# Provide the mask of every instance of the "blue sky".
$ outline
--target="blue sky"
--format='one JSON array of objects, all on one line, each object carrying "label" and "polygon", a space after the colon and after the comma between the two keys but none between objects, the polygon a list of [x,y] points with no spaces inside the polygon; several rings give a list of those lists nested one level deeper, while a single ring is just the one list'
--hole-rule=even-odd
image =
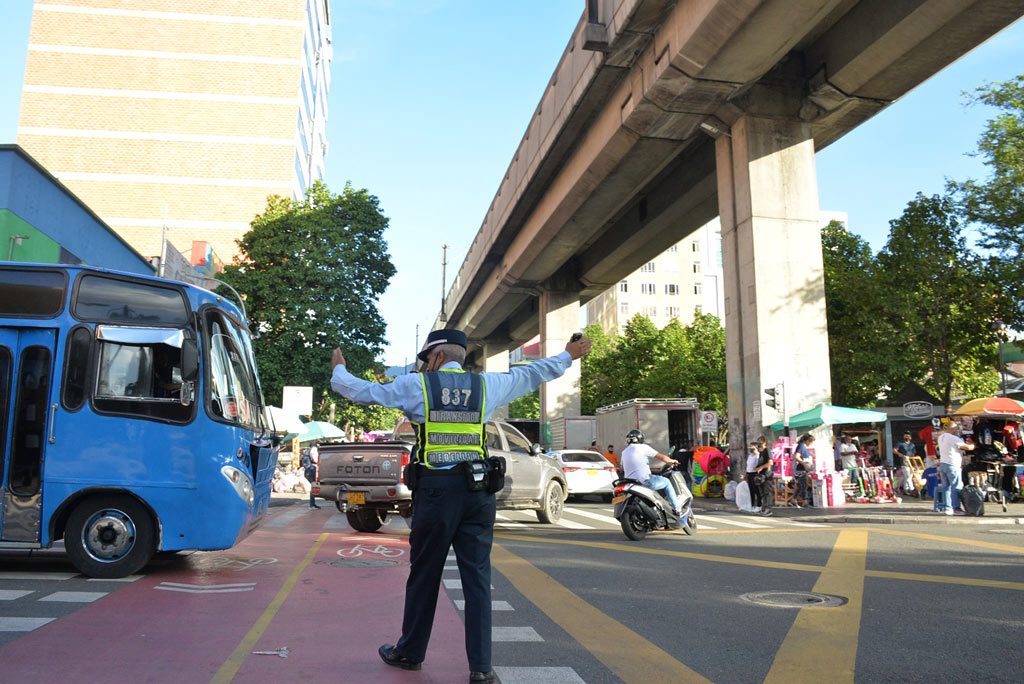
[{"label": "blue sky", "polygon": [[[448,243],[449,283],[460,265],[529,120],[583,9],[583,0],[523,0],[514,3],[467,0],[332,0],[335,55],[330,99],[328,185],[339,190],[347,180],[376,194],[392,224],[387,239],[398,272],[380,305],[388,326],[387,364],[400,364],[415,353],[415,324],[422,340],[438,312],[441,294],[441,243]],[[884,244],[889,224],[917,192],[941,193],[946,179],[985,175],[980,161],[969,156],[991,111],[978,107],[965,107],[962,93],[990,81],[1007,80],[1024,70],[1024,23],[1019,22],[956,62],[817,156],[821,208],[848,212],[851,230],[867,238],[876,250]],[[4,0],[0,32],[0,142],[14,142],[31,10],[31,0]]]}]

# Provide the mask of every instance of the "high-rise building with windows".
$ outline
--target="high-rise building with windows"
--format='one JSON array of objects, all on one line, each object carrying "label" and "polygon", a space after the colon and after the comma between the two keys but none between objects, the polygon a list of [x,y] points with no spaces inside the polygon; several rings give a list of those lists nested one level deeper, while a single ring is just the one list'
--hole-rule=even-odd
[{"label": "high-rise building with windows", "polygon": [[586,304],[588,324],[599,324],[608,332],[622,332],[630,319],[638,313],[648,316],[657,327],[662,328],[674,318],[686,325],[692,322],[696,311],[723,317],[723,302],[721,236],[717,218],[642,266],[621,281]]},{"label": "high-rise building with windows", "polygon": [[302,197],[306,187],[325,173],[327,103],[332,53],[329,0],[61,0],[54,2],[36,1],[33,11],[17,141],[143,255],[160,256],[164,238],[187,255],[196,239],[206,242],[225,261],[237,253],[236,239],[246,232],[253,217],[265,208],[267,196]]}]

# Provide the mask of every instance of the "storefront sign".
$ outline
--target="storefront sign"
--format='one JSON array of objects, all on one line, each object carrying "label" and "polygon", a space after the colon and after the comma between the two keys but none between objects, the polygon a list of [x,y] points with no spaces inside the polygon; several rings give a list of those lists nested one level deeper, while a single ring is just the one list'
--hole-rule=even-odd
[{"label": "storefront sign", "polygon": [[903,412],[905,417],[912,418],[916,418],[931,417],[933,410],[933,403],[922,401],[916,401],[914,402],[908,402],[903,405]]}]

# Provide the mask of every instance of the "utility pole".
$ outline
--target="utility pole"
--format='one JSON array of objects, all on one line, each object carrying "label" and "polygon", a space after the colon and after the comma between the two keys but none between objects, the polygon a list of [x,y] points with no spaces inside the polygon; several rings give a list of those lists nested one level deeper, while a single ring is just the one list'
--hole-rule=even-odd
[{"label": "utility pole", "polygon": [[446,254],[447,246],[444,242],[442,245],[442,278],[441,301],[441,306],[439,320],[443,322],[447,322],[446,305],[446,293],[445,289],[446,285]]}]

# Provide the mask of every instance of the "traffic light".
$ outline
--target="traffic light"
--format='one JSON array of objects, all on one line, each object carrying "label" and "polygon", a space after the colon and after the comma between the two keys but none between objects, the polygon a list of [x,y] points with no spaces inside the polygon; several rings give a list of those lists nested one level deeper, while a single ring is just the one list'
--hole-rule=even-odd
[{"label": "traffic light", "polygon": [[769,398],[764,401],[766,405],[781,412],[784,405],[784,393],[782,384],[778,384],[773,387],[767,388],[764,391]]}]

